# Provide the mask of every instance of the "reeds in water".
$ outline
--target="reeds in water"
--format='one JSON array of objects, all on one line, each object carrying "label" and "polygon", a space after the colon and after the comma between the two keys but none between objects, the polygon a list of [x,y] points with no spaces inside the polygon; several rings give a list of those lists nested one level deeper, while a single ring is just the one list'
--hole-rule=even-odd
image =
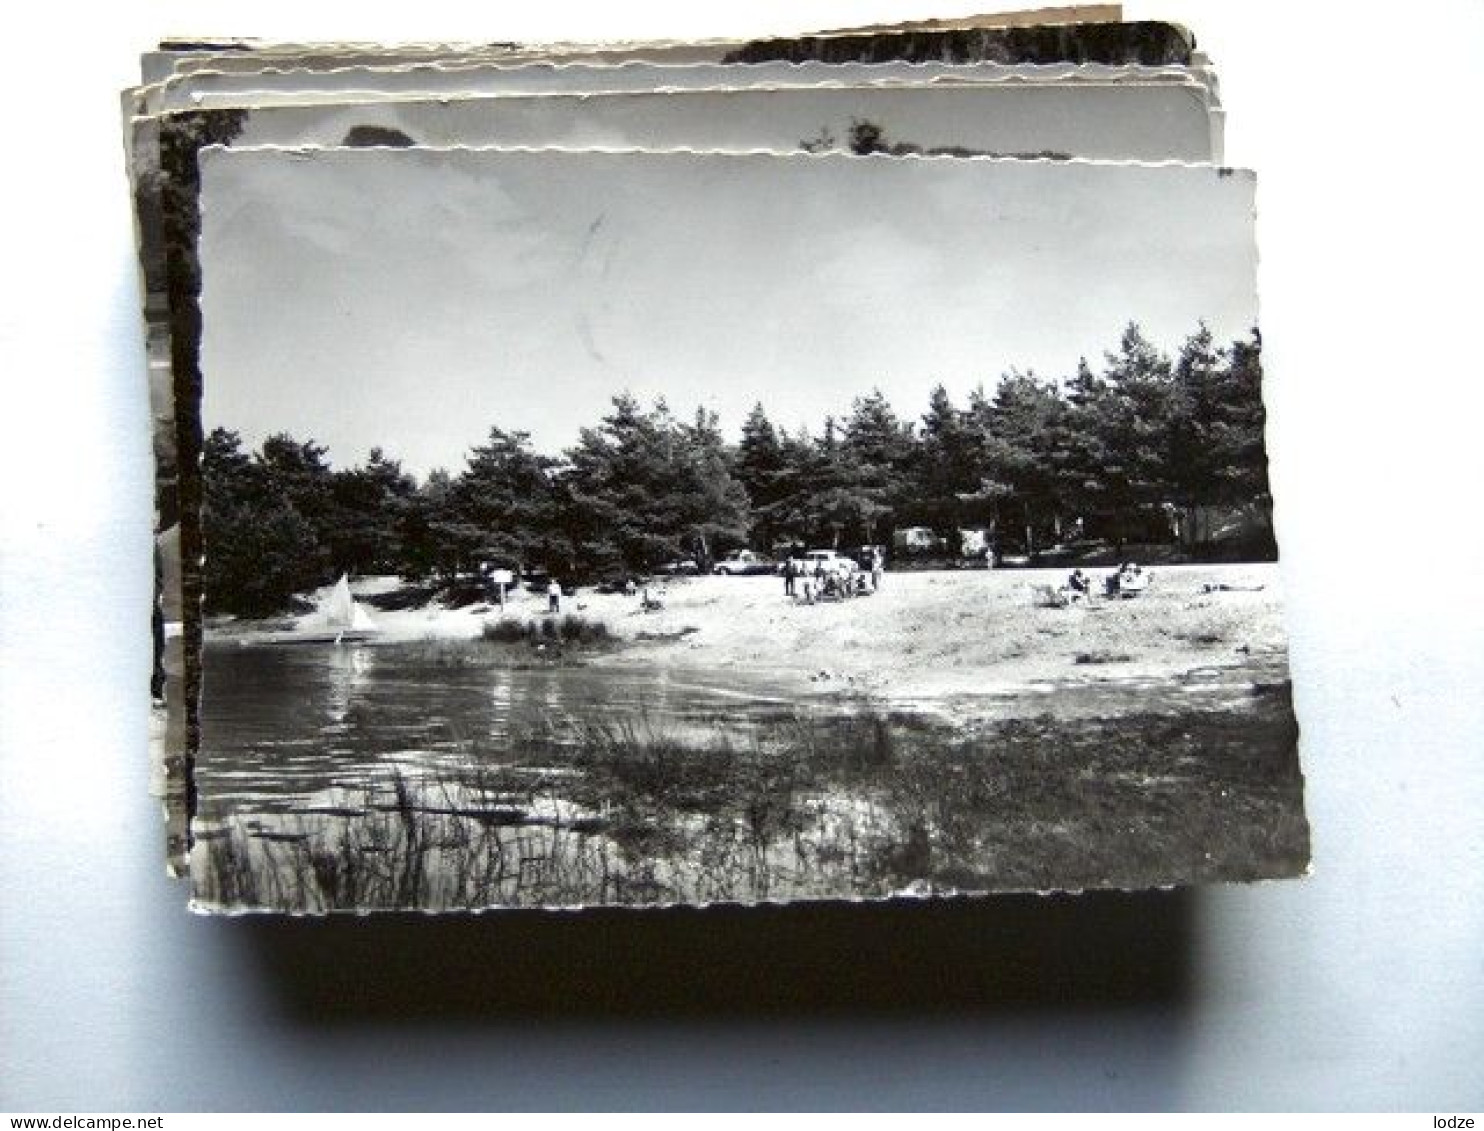
[{"label": "reeds in water", "polygon": [[210,906],[300,911],[463,908],[882,895],[925,883],[929,890],[1015,890],[1178,883],[1299,872],[1308,855],[1286,686],[1243,709],[1068,720],[1047,717],[959,726],[921,717],[864,713],[841,717],[783,715],[747,725],[682,721],[650,711],[609,718],[553,718],[495,755],[471,745],[468,770],[393,777],[367,792],[359,812],[348,816],[226,817],[216,835],[200,840],[191,868],[199,900]]}]

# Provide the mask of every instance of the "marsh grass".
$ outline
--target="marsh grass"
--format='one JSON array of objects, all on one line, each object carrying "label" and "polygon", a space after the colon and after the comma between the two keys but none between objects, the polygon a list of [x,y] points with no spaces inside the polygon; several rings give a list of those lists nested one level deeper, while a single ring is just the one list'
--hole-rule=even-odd
[{"label": "marsh grass", "polygon": [[495,664],[551,663],[606,649],[618,642],[605,622],[571,613],[563,616],[531,619],[502,618],[484,623],[479,635],[467,638],[430,637],[418,640],[402,641],[383,646],[395,651],[399,660],[435,668],[453,668]]},{"label": "marsh grass", "polygon": [[861,712],[844,718],[782,714],[748,727],[684,727],[652,712],[604,719],[552,718],[516,743],[526,764],[500,763],[471,743],[468,771],[415,779],[399,774],[366,791],[356,817],[289,814],[269,834],[238,816],[197,846],[196,895],[208,905],[320,912],[345,909],[436,908],[884,895],[905,888],[970,891],[1135,886],[1301,873],[1308,839],[1286,684],[1257,693],[1241,709],[1075,720],[1040,718],[982,722],[971,730],[915,715]]},{"label": "marsh grass", "polygon": [[483,639],[506,644],[562,644],[572,646],[600,646],[612,643],[615,638],[606,622],[572,613],[525,619],[513,617],[503,617],[485,624],[483,630]]}]

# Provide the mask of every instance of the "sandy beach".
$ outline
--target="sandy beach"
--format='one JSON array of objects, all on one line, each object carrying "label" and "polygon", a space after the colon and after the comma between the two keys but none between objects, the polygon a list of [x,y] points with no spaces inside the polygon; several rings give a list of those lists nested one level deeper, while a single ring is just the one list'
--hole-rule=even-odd
[{"label": "sandy beach", "polygon": [[[1034,587],[1064,581],[1066,570],[887,572],[880,592],[872,596],[810,605],[785,596],[782,578],[770,576],[677,578],[652,587],[664,608],[646,613],[637,597],[580,590],[563,597],[562,611],[605,623],[620,645],[587,658],[592,663],[640,663],[690,669],[746,669],[800,681],[801,688],[851,690],[897,697],[959,696],[1048,681],[1174,678],[1196,670],[1281,664],[1286,653],[1279,568],[1274,564],[1172,566],[1156,569],[1151,587],[1134,600],[1093,599],[1088,605],[1062,609],[1037,607]],[[439,605],[373,614],[386,642],[474,639],[495,619],[541,620],[548,614],[545,595],[516,593],[502,610],[481,604],[452,610]],[[396,587],[396,579],[365,579],[352,587],[363,598]],[[238,622],[215,627],[229,632],[250,627]]]},{"label": "sandy beach", "polygon": [[[636,615],[622,607],[623,597],[586,602],[591,612],[621,626],[656,661],[770,666],[901,694],[955,694],[985,690],[987,676],[1000,685],[1060,679],[1094,667],[1116,667],[1121,676],[1167,676],[1201,667],[1244,664],[1253,654],[1281,653],[1284,647],[1276,566],[1159,569],[1151,589],[1134,600],[1099,600],[1067,610],[1035,606],[1033,586],[1063,581],[1066,570],[889,573],[875,596],[810,606],[785,598],[781,579],[702,577],[671,586],[662,612]],[[1204,592],[1205,584],[1263,585],[1259,592]],[[682,637],[642,644],[642,636],[665,637],[692,630]]]}]

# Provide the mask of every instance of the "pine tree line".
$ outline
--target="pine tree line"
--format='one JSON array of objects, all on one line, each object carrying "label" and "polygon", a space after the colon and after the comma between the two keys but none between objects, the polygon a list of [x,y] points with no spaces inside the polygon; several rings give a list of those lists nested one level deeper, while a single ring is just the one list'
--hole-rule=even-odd
[{"label": "pine tree line", "polygon": [[383,572],[453,584],[487,563],[587,582],[648,573],[667,561],[689,557],[704,567],[730,549],[891,544],[895,530],[929,527],[952,545],[960,529],[984,529],[1001,548],[1030,555],[1068,539],[1102,539],[1112,544],[1182,541],[1191,553],[1210,540],[1211,515],[1248,507],[1264,515],[1269,505],[1258,333],[1220,348],[1202,325],[1171,360],[1130,324],[1099,370],[1085,362],[1060,383],[1012,371],[989,393],[981,385],[961,408],[939,384],[919,420],[901,419],[879,389],[857,398],[846,416],[826,418],[818,432],[781,430],[759,403],[742,425],[739,443],[728,444],[712,411],[677,418],[662,400],[647,408],[627,392],[559,458],[536,452],[527,434],[494,427],[457,474],[435,470],[420,484],[378,448],[360,467],[334,471],[322,446],[278,434],[249,454],[236,434],[218,428],[206,440],[203,463],[208,609],[260,616],[283,609],[295,593],[348,573]]}]

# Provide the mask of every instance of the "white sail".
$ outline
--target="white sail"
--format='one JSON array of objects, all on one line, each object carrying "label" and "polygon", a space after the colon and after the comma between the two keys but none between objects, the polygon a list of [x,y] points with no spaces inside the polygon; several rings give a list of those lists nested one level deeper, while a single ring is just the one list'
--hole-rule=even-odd
[{"label": "white sail", "polygon": [[325,627],[337,633],[336,639],[337,643],[345,633],[364,633],[380,631],[365,608],[352,597],[347,576],[342,575],[322,604],[321,611]]},{"label": "white sail", "polygon": [[349,628],[353,626],[355,603],[351,595],[347,575],[342,575],[324,602],[323,608],[326,624],[333,628]]}]

